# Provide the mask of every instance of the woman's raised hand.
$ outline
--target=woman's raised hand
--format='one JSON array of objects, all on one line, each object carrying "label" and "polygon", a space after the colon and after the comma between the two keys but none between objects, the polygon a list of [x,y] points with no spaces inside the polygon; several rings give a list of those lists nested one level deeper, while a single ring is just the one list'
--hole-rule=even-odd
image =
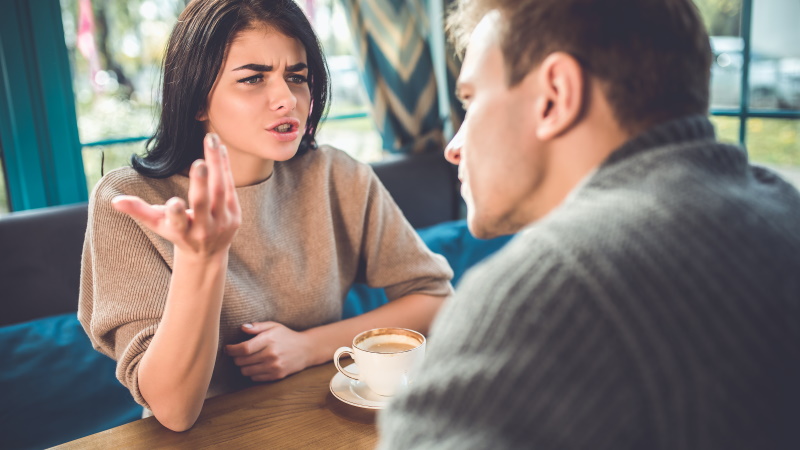
[{"label": "woman's raised hand", "polygon": [[241,222],[241,212],[226,149],[216,134],[209,133],[204,140],[205,160],[197,160],[191,166],[189,175],[190,183],[188,195],[190,210],[183,199],[175,197],[167,201],[165,205],[150,205],[136,196],[116,196],[112,202],[114,208],[129,215],[157,234],[173,243],[177,249],[203,257],[211,256],[227,251],[235,233]]}]

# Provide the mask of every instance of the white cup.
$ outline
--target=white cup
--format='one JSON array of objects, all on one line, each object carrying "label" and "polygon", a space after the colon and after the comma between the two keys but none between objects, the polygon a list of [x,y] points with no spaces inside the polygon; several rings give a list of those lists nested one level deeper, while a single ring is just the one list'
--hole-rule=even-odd
[{"label": "white cup", "polygon": [[[392,396],[412,383],[418,366],[424,357],[426,337],[416,331],[400,328],[379,328],[366,331],[359,334],[354,338],[352,347],[342,347],[336,350],[333,360],[338,370],[344,375],[352,379],[362,381],[374,392],[382,396]],[[344,369],[341,365],[339,360],[343,354],[348,354],[355,360],[359,373],[357,374]]]}]

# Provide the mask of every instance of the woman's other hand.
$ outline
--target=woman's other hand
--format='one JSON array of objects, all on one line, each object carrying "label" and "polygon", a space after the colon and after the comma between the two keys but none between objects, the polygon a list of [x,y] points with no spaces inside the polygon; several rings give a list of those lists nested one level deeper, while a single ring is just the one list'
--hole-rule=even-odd
[{"label": "woman's other hand", "polygon": [[212,256],[228,249],[235,233],[241,222],[241,212],[226,149],[216,134],[209,133],[204,140],[205,160],[198,160],[193,163],[189,171],[190,185],[188,195],[191,210],[187,208],[184,200],[176,197],[167,201],[165,205],[150,205],[136,196],[118,196],[113,199],[112,204],[116,210],[129,215],[157,234],[173,243],[179,250],[199,256]]},{"label": "woman's other hand", "polygon": [[304,369],[310,365],[310,356],[313,352],[313,343],[304,333],[294,331],[279,323],[273,322],[258,322],[241,326],[243,331],[254,336],[250,339],[238,344],[225,346],[226,353],[233,358],[236,365],[240,367],[242,374],[256,382],[277,380]]}]

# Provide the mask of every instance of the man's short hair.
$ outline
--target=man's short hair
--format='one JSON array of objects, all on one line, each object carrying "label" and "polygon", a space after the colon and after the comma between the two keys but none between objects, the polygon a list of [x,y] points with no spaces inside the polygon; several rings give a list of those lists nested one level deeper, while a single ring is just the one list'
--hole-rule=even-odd
[{"label": "man's short hair", "polygon": [[619,124],[628,131],[635,132],[662,121],[690,114],[704,114],[708,113],[710,68],[712,57],[709,39],[700,15],[692,0],[459,0],[450,12],[447,24],[451,39],[461,54],[465,50],[471,32],[484,15],[491,10],[498,10],[501,15],[500,45],[509,77],[508,86],[516,85],[549,54],[560,51],[572,54],[588,74],[599,81]]}]

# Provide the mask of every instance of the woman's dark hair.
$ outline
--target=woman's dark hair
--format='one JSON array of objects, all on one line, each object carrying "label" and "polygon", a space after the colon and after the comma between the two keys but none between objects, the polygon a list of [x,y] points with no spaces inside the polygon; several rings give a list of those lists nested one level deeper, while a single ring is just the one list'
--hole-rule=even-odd
[{"label": "woman's dark hair", "polygon": [[165,178],[185,170],[195,160],[203,157],[203,140],[205,133],[203,123],[195,118],[207,107],[208,97],[223,63],[229,43],[241,32],[263,24],[299,41],[306,50],[309,74],[308,78],[311,95],[311,107],[304,134],[295,158],[316,147],[314,138],[319,122],[325,113],[330,90],[328,72],[321,46],[307,18],[294,0],[194,0],[182,12],[168,42],[163,64],[162,107],[156,132],[147,142],[145,156],[132,155],[131,161],[133,168],[142,175],[155,178]]}]

